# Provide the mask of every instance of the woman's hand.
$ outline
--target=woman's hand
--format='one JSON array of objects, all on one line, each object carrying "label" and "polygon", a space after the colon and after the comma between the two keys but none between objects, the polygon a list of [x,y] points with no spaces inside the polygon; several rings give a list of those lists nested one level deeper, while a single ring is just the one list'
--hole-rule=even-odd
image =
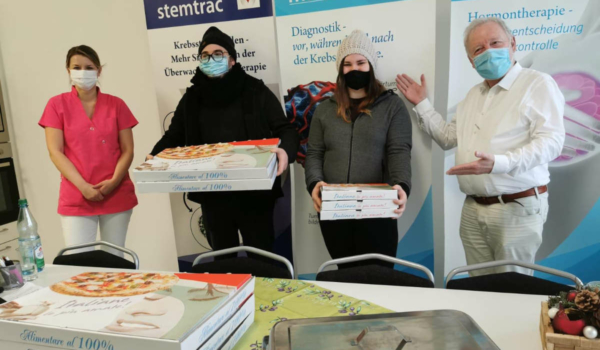
[{"label": "woman's hand", "polygon": [[93,187],[96,187],[89,184],[85,184],[82,189],[80,189],[81,192],[85,199],[89,201],[95,202],[102,201],[104,198],[103,194],[98,190]]},{"label": "woman's hand", "polygon": [[271,150],[272,153],[276,153],[278,161],[278,167],[277,176],[279,176],[287,169],[288,165],[288,156],[286,152],[281,148],[275,148]]},{"label": "woman's hand", "polygon": [[313,190],[311,195],[313,202],[314,207],[316,211],[320,213],[321,209],[322,200],[321,199],[321,187],[328,184],[322,181],[317,183]]},{"label": "woman's hand", "polygon": [[115,188],[119,185],[120,182],[119,182],[114,179],[109,179],[111,180],[105,180],[93,186],[93,188],[99,191],[102,195],[106,196],[113,192]]},{"label": "woman's hand", "polygon": [[407,196],[407,195],[400,185],[396,185],[392,188],[398,191],[398,198],[400,199],[394,200],[394,203],[398,205],[398,209],[394,211],[397,215],[398,213],[398,218],[401,217],[406,208]]},{"label": "woman's hand", "polygon": [[149,154],[149,155],[146,156],[145,161],[146,161],[150,160],[154,158],[154,156],[153,156]]}]

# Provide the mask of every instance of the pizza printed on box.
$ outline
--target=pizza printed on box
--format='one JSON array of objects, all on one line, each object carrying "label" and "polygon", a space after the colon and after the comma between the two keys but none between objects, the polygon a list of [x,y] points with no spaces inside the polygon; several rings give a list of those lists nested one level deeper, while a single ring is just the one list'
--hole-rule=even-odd
[{"label": "pizza printed on box", "polygon": [[221,144],[216,144],[181,147],[165,149],[155,156],[158,158],[179,160],[203,158],[212,157],[232,151],[234,147],[232,144],[226,143],[219,143]]},{"label": "pizza printed on box", "polygon": [[123,272],[88,272],[80,274],[69,279],[50,286],[51,290],[57,293],[74,296],[91,297],[124,297],[150,293],[171,288],[180,280],[177,276],[169,274],[151,273]]}]

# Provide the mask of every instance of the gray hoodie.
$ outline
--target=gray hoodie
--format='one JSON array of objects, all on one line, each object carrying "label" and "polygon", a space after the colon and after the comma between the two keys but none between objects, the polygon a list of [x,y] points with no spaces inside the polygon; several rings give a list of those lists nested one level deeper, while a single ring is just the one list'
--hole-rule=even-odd
[{"label": "gray hoodie", "polygon": [[411,162],[412,132],[411,119],[404,103],[399,96],[389,90],[378,97],[370,109],[371,115],[361,113],[353,123],[348,123],[337,115],[337,102],[332,98],[321,103],[316,109],[312,119],[305,165],[305,179],[310,194],[317,182],[322,181],[333,184],[342,183],[387,183],[391,185],[401,185],[408,195],[411,187]]}]

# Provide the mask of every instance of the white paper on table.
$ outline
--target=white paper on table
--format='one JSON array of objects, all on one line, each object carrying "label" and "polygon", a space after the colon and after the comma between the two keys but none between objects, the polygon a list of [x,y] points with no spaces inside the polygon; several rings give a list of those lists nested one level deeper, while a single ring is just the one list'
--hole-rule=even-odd
[{"label": "white paper on table", "polygon": [[25,296],[44,288],[30,282],[26,282],[21,288],[17,288],[5,291],[4,293],[0,294],[0,298],[4,299],[7,302],[9,302]]}]

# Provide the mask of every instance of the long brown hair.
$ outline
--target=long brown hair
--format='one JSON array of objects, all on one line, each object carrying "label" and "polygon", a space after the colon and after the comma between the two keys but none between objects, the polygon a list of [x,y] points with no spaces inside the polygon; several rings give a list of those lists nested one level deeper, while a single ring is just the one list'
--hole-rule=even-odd
[{"label": "long brown hair", "polygon": [[88,46],[84,45],[80,45],[71,48],[67,53],[66,62],[66,68],[69,68],[71,58],[76,55],[80,55],[90,59],[95,66],[99,69],[101,68],[100,60],[98,55],[95,50]]},{"label": "long brown hair", "polygon": [[[351,123],[350,114],[350,98],[343,71],[344,67],[344,61],[342,61],[339,69],[335,91],[335,97],[337,104],[337,116],[341,117],[345,122]],[[369,61],[370,71],[369,69],[370,77],[369,85],[365,88],[366,96],[358,107],[358,112],[370,115],[370,111],[367,107],[371,106],[380,95],[385,91],[385,87],[376,79],[373,67]]]}]

